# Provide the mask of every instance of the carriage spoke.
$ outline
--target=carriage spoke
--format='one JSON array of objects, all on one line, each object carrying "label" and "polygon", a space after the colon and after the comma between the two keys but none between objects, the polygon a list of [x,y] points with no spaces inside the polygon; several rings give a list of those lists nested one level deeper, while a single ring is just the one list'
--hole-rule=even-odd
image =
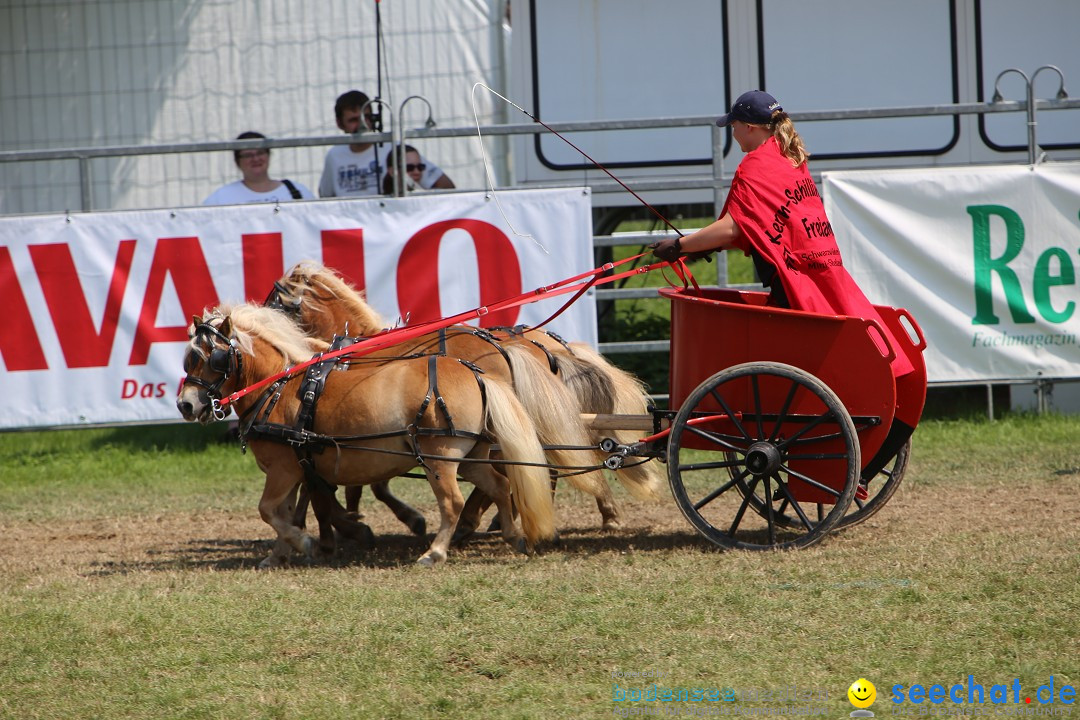
[{"label": "carriage spoke", "polygon": [[[783,440],[777,444],[777,448],[784,448],[798,440],[804,435],[814,429],[827,420],[835,420],[833,411],[830,410],[825,413],[816,417],[797,432],[789,438]],[[817,441],[822,438],[814,437],[810,441]]]},{"label": "carriage spoke", "polygon": [[687,425],[685,429],[688,432],[703,438],[727,450],[738,452],[743,452],[745,448],[738,446],[727,440],[728,436],[723,435],[716,433],[694,426]]},{"label": "carriage spoke", "polygon": [[785,466],[781,468],[790,475],[810,485],[815,488],[825,492],[837,498],[841,497],[841,492],[834,489],[806,475],[793,470]]},{"label": "carriage spoke", "polygon": [[737,429],[742,435],[744,439],[750,442],[754,440],[743,427],[737,416],[730,408],[724,400],[714,389],[710,390],[710,394],[720,405],[723,410],[731,420]]},{"label": "carriage spoke", "polygon": [[730,480],[713,491],[693,505],[694,509],[699,511],[708,504],[743,480],[746,476],[748,471],[744,470]]},{"label": "carriage spoke", "polygon": [[706,470],[727,468],[738,467],[742,465],[742,461],[737,460],[731,460],[707,462],[698,463],[680,464],[679,467],[680,472]]},{"label": "carriage spoke", "polygon": [[769,438],[769,442],[776,442],[781,429],[784,425],[784,421],[790,408],[800,384],[792,380],[792,384],[787,396],[777,416],[776,424]]},{"label": "carriage spoke", "polygon": [[[790,502],[792,508],[799,518],[804,527],[808,531],[812,531],[814,527],[810,522],[800,505],[794,499],[784,484],[778,482],[778,487],[785,497],[785,502]],[[779,482],[779,477],[777,474],[776,478]]]},{"label": "carriage spoke", "polygon": [[748,486],[740,481],[738,482],[744,491],[742,502],[728,531],[729,537],[734,537],[749,504],[755,488],[760,478],[755,476]]},{"label": "carriage spoke", "polygon": [[765,437],[762,414],[763,410],[761,402],[760,391],[758,380],[758,375],[754,374],[750,376],[756,421],[758,429],[757,437],[761,438]]}]

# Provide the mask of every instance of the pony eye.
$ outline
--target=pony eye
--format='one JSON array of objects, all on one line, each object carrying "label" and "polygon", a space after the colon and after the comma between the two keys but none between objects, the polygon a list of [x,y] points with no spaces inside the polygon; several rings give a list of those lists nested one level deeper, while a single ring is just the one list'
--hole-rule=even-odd
[{"label": "pony eye", "polygon": [[206,358],[203,352],[200,349],[192,347],[185,355],[183,361],[183,369],[186,374],[191,374],[197,367],[200,362],[204,362]]}]

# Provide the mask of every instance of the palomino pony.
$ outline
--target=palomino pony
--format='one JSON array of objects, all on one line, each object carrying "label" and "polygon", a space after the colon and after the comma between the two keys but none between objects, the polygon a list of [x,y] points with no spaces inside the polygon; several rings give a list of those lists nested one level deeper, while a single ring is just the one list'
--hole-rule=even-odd
[{"label": "palomino pony", "polygon": [[[417,561],[428,566],[444,560],[464,502],[457,484],[457,474],[485,490],[509,519],[511,489],[525,535],[512,523],[505,523],[504,539],[522,551],[554,536],[554,512],[543,452],[531,421],[509,387],[498,379],[482,377],[454,358],[439,357],[338,365],[339,371],[327,371],[317,408],[299,431],[306,410],[298,391],[307,379],[299,375],[281,379],[259,394],[249,393],[232,403],[240,420],[241,432],[266,477],[259,509],[261,517],[277,531],[277,541],[261,567],[274,567],[287,562],[292,549],[312,557],[315,541],[293,523],[293,505],[298,485],[306,479],[305,461],[314,473],[334,484],[368,484],[394,477],[421,464],[437,500],[441,521],[430,547]],[[185,420],[207,423],[215,417],[215,399],[272,377],[326,349],[328,344],[307,335],[285,315],[266,307],[248,304],[220,308],[193,319],[184,365],[187,374],[176,403]],[[493,443],[500,445],[506,476],[497,471],[488,457]]]},{"label": "palomino pony", "polygon": [[[608,484],[600,471],[574,474],[572,468],[602,464],[605,455],[598,450],[601,435],[584,427],[580,413],[647,415],[648,398],[640,381],[614,366],[585,344],[567,344],[546,332],[479,331],[463,324],[412,339],[390,349],[398,355],[439,352],[473,362],[488,375],[511,383],[535,425],[553,466],[571,469],[568,479],[574,486],[596,496],[604,529],[616,529],[622,524]],[[360,294],[332,270],[316,263],[300,263],[278,282],[268,301],[297,316],[299,324],[312,335],[329,339],[338,334],[370,336],[385,330],[386,324]],[[656,463],[627,464],[615,474],[631,494],[640,499],[656,499],[664,477]],[[465,534],[476,528],[487,505],[481,496],[468,502],[458,534]],[[629,431],[613,431],[617,441],[631,443],[636,439]],[[359,498],[347,492],[348,509],[355,511]],[[560,449],[565,447],[588,448],[588,453]]]}]

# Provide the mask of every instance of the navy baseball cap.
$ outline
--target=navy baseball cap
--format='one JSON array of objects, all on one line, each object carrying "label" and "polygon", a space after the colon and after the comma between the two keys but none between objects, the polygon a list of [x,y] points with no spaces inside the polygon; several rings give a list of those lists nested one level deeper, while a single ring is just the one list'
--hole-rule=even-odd
[{"label": "navy baseball cap", "polygon": [[732,106],[731,111],[715,120],[717,126],[726,127],[736,120],[752,124],[766,125],[770,123],[772,115],[776,110],[784,110],[773,96],[762,90],[753,90],[741,94]]}]

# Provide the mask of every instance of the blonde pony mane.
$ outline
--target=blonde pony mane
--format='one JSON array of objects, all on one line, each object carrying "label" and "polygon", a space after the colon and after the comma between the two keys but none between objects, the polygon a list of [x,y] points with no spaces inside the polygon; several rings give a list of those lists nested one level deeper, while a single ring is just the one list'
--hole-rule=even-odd
[{"label": "blonde pony mane", "polygon": [[223,320],[227,318],[231,320],[234,339],[241,350],[248,354],[254,354],[253,339],[257,337],[268,343],[282,354],[287,365],[292,365],[309,360],[314,353],[326,350],[329,346],[326,342],[307,336],[292,320],[282,313],[270,308],[250,303],[235,305],[223,305],[211,311],[204,313],[203,321]]},{"label": "blonde pony mane", "polygon": [[309,304],[314,311],[327,310],[328,303],[340,303],[348,316],[350,334],[370,336],[382,331],[387,325],[382,318],[365,300],[362,293],[354,288],[333,270],[320,264],[308,261],[300,263],[289,272],[283,283],[293,297],[302,303]]}]

